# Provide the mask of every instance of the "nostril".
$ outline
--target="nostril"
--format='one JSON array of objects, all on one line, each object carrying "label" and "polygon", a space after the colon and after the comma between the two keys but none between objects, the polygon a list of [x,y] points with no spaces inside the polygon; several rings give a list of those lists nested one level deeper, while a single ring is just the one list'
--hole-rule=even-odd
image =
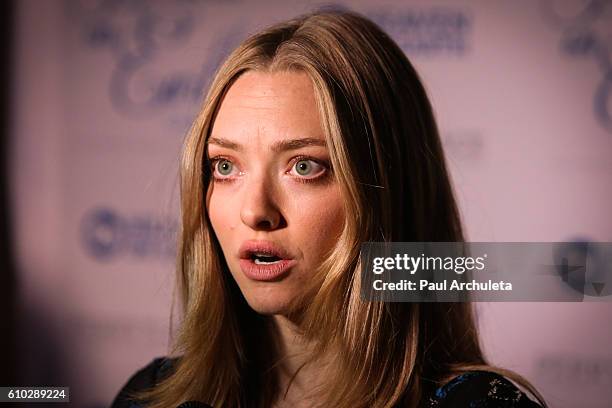
[{"label": "nostril", "polygon": [[241,212],[241,218],[243,223],[252,229],[256,230],[269,231],[284,227],[287,224],[278,208],[274,207],[266,208],[252,208],[244,207]]},{"label": "nostril", "polygon": [[258,222],[257,226],[261,229],[271,229],[273,226],[273,222],[267,219],[266,220],[262,220]]}]

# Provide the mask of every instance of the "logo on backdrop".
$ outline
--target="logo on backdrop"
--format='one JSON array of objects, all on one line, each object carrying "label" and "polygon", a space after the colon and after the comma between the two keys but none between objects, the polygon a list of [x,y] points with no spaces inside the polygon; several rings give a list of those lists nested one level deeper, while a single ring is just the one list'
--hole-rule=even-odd
[{"label": "logo on backdrop", "polygon": [[470,36],[473,24],[473,20],[468,10],[462,8],[448,7],[431,7],[433,8],[393,9],[368,13],[369,17],[387,31],[403,50],[409,55],[429,56],[440,55],[453,55],[460,56],[469,51],[471,40]]},{"label": "logo on backdrop", "polygon": [[609,273],[612,266],[612,251],[608,246],[600,245],[585,239],[574,239],[574,240],[557,245],[554,256],[556,270],[566,284],[579,293],[590,296],[599,297],[603,297],[612,294],[612,275]]},{"label": "logo on backdrop", "polygon": [[551,24],[562,31],[561,48],[563,52],[571,57],[585,59],[597,65],[600,74],[599,81],[593,97],[593,108],[596,119],[603,128],[612,133],[612,0],[592,0],[570,4],[556,0],[543,0],[540,5],[545,19]]},{"label": "logo on backdrop", "polygon": [[[155,112],[182,104],[190,121],[192,111],[202,102],[204,89],[223,57],[235,44],[245,28],[244,21],[235,21],[225,26],[221,33],[217,28],[213,42],[204,36],[198,41],[207,5],[212,2],[194,1],[164,2],[95,0],[91,6],[85,6],[83,1],[69,1],[71,18],[81,22],[80,33],[83,42],[92,49],[110,51],[114,61],[109,86],[109,95],[112,105],[117,112],[130,117],[148,117]],[[193,67],[202,62],[199,70],[181,69],[172,66],[173,62],[182,58],[193,58],[189,65]],[[180,55],[174,53],[190,44],[194,52]]]},{"label": "logo on backdrop", "polygon": [[117,210],[107,207],[101,207],[90,210],[83,216],[80,227],[81,241],[85,251],[93,258],[98,261],[108,261],[119,257],[128,256],[139,258],[165,258],[172,259],[175,255],[175,239],[177,228],[176,222],[171,220],[164,220],[142,214],[131,216],[122,215]]},{"label": "logo on backdrop", "polygon": [[483,160],[487,154],[486,149],[486,143],[487,141],[482,132],[476,129],[452,129],[454,130],[442,132],[440,136],[446,152],[455,160],[459,160],[466,165],[472,164]]},{"label": "logo on backdrop", "polygon": [[[227,24],[208,32],[201,30],[206,19],[204,15],[210,2],[196,1],[167,2],[94,0],[91,4],[80,0],[67,0],[70,18],[80,22],[80,35],[84,44],[92,49],[109,51],[114,59],[109,87],[109,97],[114,109],[121,114],[134,118],[149,117],[151,113],[181,105],[190,121],[193,109],[203,100],[203,91],[221,60],[246,33],[248,20],[232,19]],[[371,12],[369,16],[387,30],[408,55],[432,56],[437,55],[462,55],[469,50],[472,19],[467,10],[449,7],[392,10]],[[167,68],[177,58],[174,52],[193,43],[193,51],[206,50],[206,55],[196,55],[196,60],[203,60],[199,70]],[[219,0],[217,4],[227,4]]]},{"label": "logo on backdrop", "polygon": [[[577,389],[582,389],[587,385],[590,389],[588,395],[589,399],[595,403],[598,396],[609,395],[609,391],[612,386],[612,360],[607,353],[605,355],[586,353],[583,352],[574,354],[565,352],[556,352],[552,351],[541,355],[535,360],[535,367],[539,376],[561,387],[565,387],[572,392]],[[583,399],[586,395],[580,395],[581,404],[586,404],[587,400]],[[593,324],[597,324],[596,319]],[[603,314],[599,317],[604,318]]]}]

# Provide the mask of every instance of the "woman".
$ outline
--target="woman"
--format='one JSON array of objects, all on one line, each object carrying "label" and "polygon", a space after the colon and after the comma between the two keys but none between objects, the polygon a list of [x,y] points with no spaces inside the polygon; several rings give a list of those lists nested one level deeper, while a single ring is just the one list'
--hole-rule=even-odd
[{"label": "woman", "polygon": [[182,229],[179,242],[178,275],[184,317],[172,353],[174,358],[157,359],[131,378],[116,399],[114,406],[130,406],[131,398],[139,398],[143,407],[175,407],[187,400],[201,401],[216,407],[440,407],[483,406],[539,407],[507,379],[513,380],[544,402],[530,384],[516,373],[488,365],[481,351],[469,303],[404,303],[370,302],[360,300],[359,248],[366,241],[462,241],[464,237],[430,103],[415,70],[400,49],[381,29],[362,16],[342,10],[315,13],[274,26],[250,37],[231,54],[219,70],[184,147],[181,177]]}]

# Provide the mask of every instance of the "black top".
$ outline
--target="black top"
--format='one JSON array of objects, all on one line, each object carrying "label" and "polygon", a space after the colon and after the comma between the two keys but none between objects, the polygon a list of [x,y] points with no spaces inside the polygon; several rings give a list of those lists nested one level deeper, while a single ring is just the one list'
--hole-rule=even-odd
[{"label": "black top", "polygon": [[[428,402],[424,407],[429,408],[539,408],[543,407],[530,399],[512,383],[504,377],[496,373],[485,371],[469,371],[454,378],[438,389],[431,395]],[[124,386],[116,397],[111,408],[144,408],[144,405],[129,399],[127,393],[146,389],[152,387],[164,377],[170,370],[175,359],[170,359],[161,357],[155,359],[149,364],[134,374]]]}]

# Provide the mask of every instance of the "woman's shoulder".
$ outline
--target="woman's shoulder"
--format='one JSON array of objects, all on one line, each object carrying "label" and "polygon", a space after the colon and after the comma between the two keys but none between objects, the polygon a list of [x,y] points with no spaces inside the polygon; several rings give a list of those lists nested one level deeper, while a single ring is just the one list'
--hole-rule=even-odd
[{"label": "woman's shoulder", "polygon": [[163,357],[158,357],[132,375],[121,389],[112,403],[111,408],[139,408],[142,406],[130,396],[132,393],[142,391],[151,388],[168,375],[178,358]]},{"label": "woman's shoulder", "polygon": [[[479,371],[469,371],[455,377],[434,391],[425,407],[430,408],[446,408],[450,407],[457,408],[467,407],[472,408],[541,408],[541,405],[533,401],[523,392],[505,377],[495,372],[477,370]],[[132,375],[114,399],[111,408],[142,408],[141,404],[131,398],[131,393],[142,391],[152,387],[168,375],[177,362],[178,358],[158,357]]]},{"label": "woman's shoulder", "polygon": [[430,398],[427,408],[465,407],[476,408],[541,408],[541,405],[533,401],[507,378],[497,373],[488,371],[470,371],[457,376],[436,390]]}]

